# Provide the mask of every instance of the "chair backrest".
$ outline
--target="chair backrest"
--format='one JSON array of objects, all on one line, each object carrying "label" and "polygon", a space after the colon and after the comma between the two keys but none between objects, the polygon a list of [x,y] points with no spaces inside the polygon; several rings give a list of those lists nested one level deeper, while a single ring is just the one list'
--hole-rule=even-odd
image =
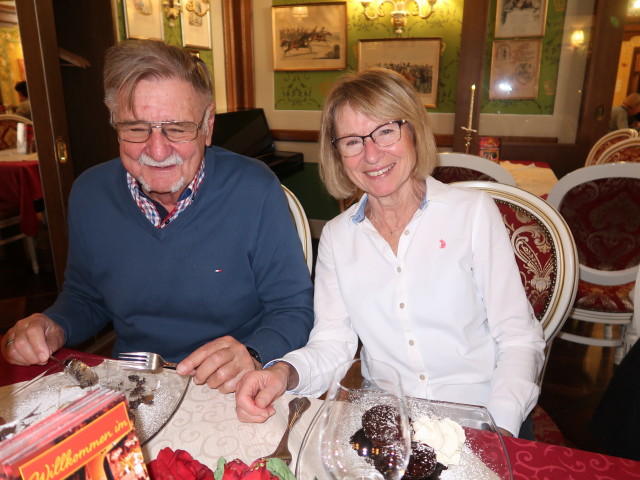
[{"label": "chair backrest", "polygon": [[[552,342],[566,320],[575,300],[578,281],[578,269],[576,247],[568,226],[556,209],[537,196],[519,188],[494,182],[480,181],[464,181],[456,185],[486,191],[495,201],[502,215],[513,249],[525,291],[537,319],[541,322],[547,347],[546,351],[545,368]],[[544,367],[537,382],[540,386],[544,373]]]},{"label": "chair backrest", "polygon": [[611,146],[623,140],[639,136],[637,130],[630,128],[625,128],[609,132],[601,137],[599,138],[591,148],[585,162],[585,166],[589,166],[598,163],[598,160],[604,151]]},{"label": "chair backrest", "polygon": [[295,195],[286,187],[282,185],[286,197],[288,202],[290,212],[302,245],[303,252],[307,263],[310,274],[311,274],[313,266],[313,254],[310,228],[306,214],[301,204]]},{"label": "chair backrest", "polygon": [[439,162],[433,171],[432,176],[443,183],[448,183],[471,180],[479,180],[499,182],[503,184],[515,186],[516,184],[515,180],[509,171],[495,162],[479,156],[453,152],[439,153]]},{"label": "chair backrest", "polygon": [[17,123],[23,123],[27,125],[32,125],[32,121],[28,118],[13,114],[0,114],[0,150],[6,149],[15,148],[17,144]]},{"label": "chair backrest", "polygon": [[640,258],[640,163],[609,163],[580,168],[562,177],[549,193],[547,201],[557,209],[565,219],[571,230],[576,243],[580,268],[580,278],[590,283],[602,285],[619,285],[634,281]]},{"label": "chair backrest", "polygon": [[622,140],[610,146],[602,152],[600,156],[595,163],[596,165],[605,163],[624,162],[640,162],[640,138],[636,137]]}]

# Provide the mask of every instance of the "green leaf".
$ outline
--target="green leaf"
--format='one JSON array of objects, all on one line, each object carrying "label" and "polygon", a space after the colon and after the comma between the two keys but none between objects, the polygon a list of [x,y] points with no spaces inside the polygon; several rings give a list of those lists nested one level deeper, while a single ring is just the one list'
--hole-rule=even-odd
[{"label": "green leaf", "polygon": [[296,480],[294,475],[289,468],[285,462],[280,459],[276,458],[271,458],[267,460],[266,465],[267,469],[273,474],[277,476],[281,480]]},{"label": "green leaf", "polygon": [[226,461],[223,457],[219,457],[214,475],[214,479],[217,480],[223,480],[224,468]]}]

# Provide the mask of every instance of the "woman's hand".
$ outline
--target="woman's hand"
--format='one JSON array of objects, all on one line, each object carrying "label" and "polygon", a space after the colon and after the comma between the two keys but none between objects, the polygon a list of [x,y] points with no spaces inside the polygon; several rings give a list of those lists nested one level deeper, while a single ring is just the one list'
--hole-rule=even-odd
[{"label": "woman's hand", "polygon": [[286,390],[294,388],[298,382],[297,371],[289,364],[285,362],[278,362],[266,369],[247,373],[242,378],[238,383],[236,394],[236,408],[238,419],[243,422],[249,422],[262,423],[275,413],[273,402],[283,395]]}]

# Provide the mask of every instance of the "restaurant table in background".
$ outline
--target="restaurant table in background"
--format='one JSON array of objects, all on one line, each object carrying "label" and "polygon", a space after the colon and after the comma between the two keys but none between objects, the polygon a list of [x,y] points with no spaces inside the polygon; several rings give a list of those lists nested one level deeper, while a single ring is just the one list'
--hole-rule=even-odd
[{"label": "restaurant table in background", "polygon": [[[165,447],[187,451],[197,460],[215,470],[218,457],[223,457],[229,461],[238,458],[248,463],[262,456],[270,454],[275,448],[287,424],[288,402],[293,396],[286,394],[276,402],[276,414],[263,424],[249,424],[238,422],[236,415],[234,394],[221,394],[216,390],[190,383],[181,405],[167,424],[160,432],[142,447],[147,462],[157,457],[158,452]],[[627,480],[640,479],[640,462],[553,445],[504,437],[504,441],[512,467],[514,480],[565,480],[569,479],[592,480]],[[291,465],[293,470],[304,434],[322,402],[313,398],[311,407],[294,427],[290,435],[289,445],[294,458]],[[0,386],[28,380],[43,371],[45,367],[21,367],[9,366],[0,356]],[[74,352],[64,349],[55,355],[62,359]]]},{"label": "restaurant table in background", "polygon": [[514,178],[518,187],[545,199],[553,186],[557,183],[558,179],[548,164],[543,162],[517,161],[502,160],[498,163],[510,172]]},{"label": "restaurant table in background", "polygon": [[37,153],[27,154],[18,154],[13,150],[0,150],[0,218],[17,215],[21,216],[20,228],[21,232],[28,236],[33,237],[37,235],[40,223],[34,202],[43,198],[42,187],[40,177]]}]

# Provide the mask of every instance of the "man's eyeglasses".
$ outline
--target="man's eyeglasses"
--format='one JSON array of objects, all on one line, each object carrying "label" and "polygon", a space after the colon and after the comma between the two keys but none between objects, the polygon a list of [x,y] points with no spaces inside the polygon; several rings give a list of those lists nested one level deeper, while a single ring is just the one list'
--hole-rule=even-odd
[{"label": "man's eyeglasses", "polygon": [[377,146],[386,147],[395,144],[401,139],[401,127],[408,122],[403,119],[389,122],[379,126],[369,134],[364,136],[347,136],[334,139],[332,143],[343,157],[348,157],[360,154],[364,149],[364,142],[366,138],[370,138]]},{"label": "man's eyeglasses", "polygon": [[163,134],[170,142],[181,143],[192,141],[196,139],[199,131],[203,125],[206,114],[206,109],[200,123],[188,122],[180,122],[168,121],[154,122],[134,121],[120,122],[113,124],[119,139],[126,142],[135,143],[145,143],[150,137],[152,132],[152,128],[160,128]]}]

